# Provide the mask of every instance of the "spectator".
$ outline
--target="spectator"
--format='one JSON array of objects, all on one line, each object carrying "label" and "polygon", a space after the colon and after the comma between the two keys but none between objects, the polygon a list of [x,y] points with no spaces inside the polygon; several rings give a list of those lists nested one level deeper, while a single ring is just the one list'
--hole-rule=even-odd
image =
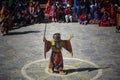
[{"label": "spectator", "polygon": [[2,8],[0,12],[0,16],[4,16],[3,15],[7,9],[5,4],[2,4]]},{"label": "spectator", "polygon": [[36,17],[37,16],[36,18],[36,22],[39,23],[43,20],[41,19],[44,19],[44,13],[42,9],[41,8],[40,4],[39,3],[36,7],[35,12]]},{"label": "spectator", "polygon": [[28,7],[28,14],[29,12],[30,22],[31,24],[34,23],[36,15],[35,14],[35,8],[33,4],[31,2]]},{"label": "spectator", "polygon": [[50,2],[48,1],[45,7],[44,13],[45,11],[45,13],[49,13],[50,9]]},{"label": "spectator", "polygon": [[111,4],[109,0],[103,0],[103,4],[102,4],[104,8],[108,11],[110,10],[110,8]]},{"label": "spectator", "polygon": [[68,22],[70,21],[71,23],[73,21],[72,17],[74,16],[72,16],[73,12],[70,5],[68,4],[66,9],[65,10],[65,21]]},{"label": "spectator", "polygon": [[91,24],[98,24],[100,21],[100,13],[99,9],[97,9],[94,11],[93,18],[90,18],[92,19],[88,22]]},{"label": "spectator", "polygon": [[57,21],[56,14],[56,12],[57,8],[55,4],[53,4],[51,8],[50,14],[52,18],[52,20],[53,22]]},{"label": "spectator", "polygon": [[8,34],[8,32],[12,27],[12,21],[13,21],[11,17],[10,16],[8,11],[7,11],[3,14],[3,18],[1,22],[0,21],[1,27],[1,32],[3,36],[7,34]]},{"label": "spectator", "polygon": [[49,4],[54,4],[55,0],[49,0],[47,1],[51,3]]},{"label": "spectator", "polygon": [[88,15],[86,5],[83,3],[85,2],[81,3],[81,8],[79,16],[78,21],[80,24],[87,24],[88,22]]},{"label": "spectator", "polygon": [[60,22],[64,22],[64,12],[62,6],[63,5],[59,5],[58,7],[57,5],[56,17],[57,17],[57,21]]},{"label": "spectator", "polygon": [[17,12],[17,13],[14,18],[15,25],[18,26],[22,26],[22,16],[20,12]]},{"label": "spectator", "polygon": [[109,22],[110,16],[109,12],[108,12],[105,10],[104,9],[103,14],[101,18],[99,26],[109,26],[111,24]]},{"label": "spectator", "polygon": [[87,24],[88,20],[88,17],[86,13],[82,13],[79,17],[78,22],[81,24]]},{"label": "spectator", "polygon": [[94,14],[95,6],[93,2],[91,0],[90,5],[90,9],[91,19],[94,19]]},{"label": "spectator", "polygon": [[74,11],[76,18],[78,17],[80,13],[82,0],[74,0]]},{"label": "spectator", "polygon": [[116,22],[116,12],[115,7],[112,3],[111,5],[110,10],[110,26],[115,26]]},{"label": "spectator", "polygon": [[63,8],[66,8],[67,6],[67,4],[69,4],[68,0],[62,0],[63,6]]}]

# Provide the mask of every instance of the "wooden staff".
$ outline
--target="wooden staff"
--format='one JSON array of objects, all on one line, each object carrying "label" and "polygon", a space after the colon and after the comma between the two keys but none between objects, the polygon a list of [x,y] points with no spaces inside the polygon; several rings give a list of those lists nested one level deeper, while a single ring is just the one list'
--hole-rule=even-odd
[{"label": "wooden staff", "polygon": [[45,24],[44,35],[44,37],[45,39],[46,31],[47,24]]},{"label": "wooden staff", "polygon": [[45,41],[44,46],[44,56],[46,60],[46,40],[45,42],[46,37],[45,39],[46,31],[47,24],[45,24],[44,34],[43,39],[44,43]]}]

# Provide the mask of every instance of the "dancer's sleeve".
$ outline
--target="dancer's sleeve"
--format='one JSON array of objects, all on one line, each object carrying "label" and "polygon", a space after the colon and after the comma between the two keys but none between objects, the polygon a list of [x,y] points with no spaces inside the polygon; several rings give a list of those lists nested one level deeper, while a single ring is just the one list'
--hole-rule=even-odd
[{"label": "dancer's sleeve", "polygon": [[72,48],[70,40],[63,40],[63,48],[67,50],[69,52],[71,52],[69,53],[73,55],[73,53]]},{"label": "dancer's sleeve", "polygon": [[50,50],[51,46],[51,42],[46,40],[44,46],[44,56],[46,59],[46,53]]}]

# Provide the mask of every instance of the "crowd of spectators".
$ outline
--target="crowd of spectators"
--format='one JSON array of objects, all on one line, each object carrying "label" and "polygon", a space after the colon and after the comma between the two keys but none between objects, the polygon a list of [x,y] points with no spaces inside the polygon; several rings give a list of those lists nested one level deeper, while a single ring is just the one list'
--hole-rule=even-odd
[{"label": "crowd of spectators", "polygon": [[72,19],[73,10],[71,5],[68,0],[48,0],[47,5],[46,3],[45,12],[44,10],[45,14],[49,14],[49,18],[53,20],[51,21],[58,22],[66,22],[64,21],[69,22],[70,20],[70,22],[74,21]]},{"label": "crowd of spectators", "polygon": [[36,23],[40,23],[43,18],[44,20],[44,16],[43,9],[41,9],[40,2],[38,1],[30,0],[32,1],[28,0],[4,0],[0,1],[0,23],[1,23],[0,25],[3,26],[1,30],[3,34],[6,34],[8,31],[10,27],[18,26],[19,27],[28,25]]},{"label": "crowd of spectators", "polygon": [[74,3],[73,0],[48,0],[47,5],[46,3],[45,13],[49,14],[50,15],[49,17],[54,21],[62,21],[60,20],[68,22],[71,21],[72,23],[73,19],[72,21],[74,14],[76,18],[77,18],[79,23],[82,24],[99,24],[99,26],[115,26],[116,24],[116,16],[117,10],[120,5],[120,0],[74,0]]},{"label": "crowd of spectators", "polygon": [[[118,29],[120,25],[120,24],[118,24],[120,21],[120,0],[48,0],[44,10],[44,12],[42,8],[41,7],[41,3],[40,5],[41,0],[4,0],[0,1],[0,26],[3,26],[1,30],[2,33],[5,34],[6,34],[11,27],[15,26],[19,26],[19,27],[28,25],[36,23],[40,23],[44,18],[44,15],[47,14],[49,15],[49,19],[50,19],[55,22],[73,22],[73,15],[77,19],[80,24],[99,24],[99,26],[113,26],[118,25]],[[116,15],[119,16],[116,19]],[[118,12],[118,15],[117,14]]]}]

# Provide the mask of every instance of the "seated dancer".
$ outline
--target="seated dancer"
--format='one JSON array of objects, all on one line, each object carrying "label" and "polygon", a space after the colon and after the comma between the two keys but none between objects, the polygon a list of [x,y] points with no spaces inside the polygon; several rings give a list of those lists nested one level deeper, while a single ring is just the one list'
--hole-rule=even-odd
[{"label": "seated dancer", "polygon": [[51,41],[46,40],[45,36],[43,40],[45,43],[45,53],[44,54],[46,59],[46,52],[47,52],[51,49],[52,49],[52,53],[50,58],[49,67],[49,72],[53,72],[52,73],[56,70],[60,72],[59,73],[63,75],[67,74],[64,70],[63,72],[63,67],[64,67],[63,63],[63,59],[61,51],[62,47],[64,48],[71,53],[72,58],[73,56],[72,49],[70,41],[73,37],[73,35],[70,35],[69,39],[67,40],[61,40],[61,36],[60,33],[55,33],[53,36],[53,40]]}]

